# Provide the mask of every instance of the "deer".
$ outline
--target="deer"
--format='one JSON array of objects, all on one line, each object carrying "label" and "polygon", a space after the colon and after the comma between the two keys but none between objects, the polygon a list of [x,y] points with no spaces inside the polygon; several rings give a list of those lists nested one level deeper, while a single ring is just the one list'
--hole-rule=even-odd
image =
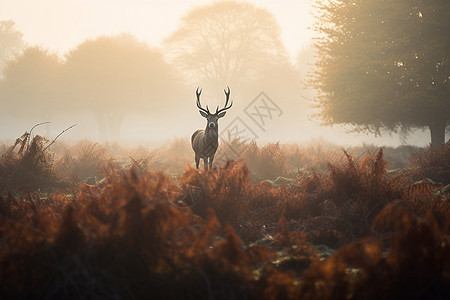
[{"label": "deer", "polygon": [[195,158],[196,168],[199,168],[200,159],[203,159],[204,163],[204,169],[208,171],[208,164],[210,169],[212,169],[213,160],[218,147],[218,119],[219,119],[225,116],[227,110],[232,107],[233,101],[228,105],[229,101],[230,91],[229,87],[226,88],[229,90],[224,90],[226,97],[225,107],[221,108],[220,110],[218,105],[214,114],[209,111],[208,105],[206,105],[206,109],[201,106],[200,97],[202,90],[198,87],[196,91],[197,100],[196,101],[197,108],[202,116],[207,119],[207,124],[204,130],[201,129],[194,132],[191,138],[192,147],[195,153]]}]

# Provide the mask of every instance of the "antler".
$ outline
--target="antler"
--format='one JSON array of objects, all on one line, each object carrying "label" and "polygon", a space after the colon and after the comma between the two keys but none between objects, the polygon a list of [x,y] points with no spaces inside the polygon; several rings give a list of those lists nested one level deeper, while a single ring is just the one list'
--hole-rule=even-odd
[{"label": "antler", "polygon": [[232,100],[229,106],[227,106],[228,104],[230,93],[230,88],[227,86],[228,91],[224,89],[224,90],[226,97],[226,102],[224,108],[223,108],[219,110],[219,107],[216,108],[216,114],[217,114],[226,110],[230,108],[231,108],[231,107],[233,103]]},{"label": "antler", "polygon": [[208,107],[207,105],[205,110],[203,107],[202,109],[200,102],[200,97],[202,90],[201,88],[199,92],[199,86],[196,91],[197,100],[196,103],[198,108],[202,111],[208,114],[210,114]]}]

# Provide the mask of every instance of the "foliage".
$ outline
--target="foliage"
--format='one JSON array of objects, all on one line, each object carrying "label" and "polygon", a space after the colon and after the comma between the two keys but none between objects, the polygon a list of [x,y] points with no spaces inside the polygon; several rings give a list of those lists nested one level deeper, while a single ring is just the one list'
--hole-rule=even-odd
[{"label": "foliage", "polygon": [[152,161],[151,165],[152,169],[165,172],[171,174],[181,174],[185,169],[187,164],[194,161],[194,153],[189,140],[185,139],[175,139],[151,151]]},{"label": "foliage", "polygon": [[254,173],[254,177],[258,179],[274,179],[281,175],[285,175],[287,171],[287,164],[285,155],[281,148],[280,143],[269,143],[260,148],[253,142],[249,147],[245,153],[244,158],[247,163],[249,167]]},{"label": "foliage", "polygon": [[[162,54],[158,49],[149,47],[146,43],[139,41],[129,33],[116,36],[102,36],[92,40],[87,40],[79,45],[66,56],[66,61],[64,65],[64,82],[67,95],[65,99],[72,105],[74,110],[86,109],[93,113],[98,123],[102,138],[119,137],[120,127],[127,112],[151,113],[156,110],[160,112],[167,112],[174,102],[181,85],[174,84],[180,82],[172,68],[166,62]],[[160,101],[163,97],[167,101]],[[153,117],[158,116],[154,112]]]},{"label": "foliage", "polygon": [[66,108],[61,100],[62,95],[61,81],[62,63],[57,55],[47,50],[37,47],[28,47],[23,52],[7,65],[4,71],[4,79],[0,81],[1,101],[4,109],[13,115],[23,119],[28,119],[39,114],[40,118],[48,119],[56,111],[61,111]]},{"label": "foliage", "polygon": [[22,37],[22,33],[18,31],[15,27],[14,21],[10,20],[4,20],[0,22],[0,39],[1,43],[0,50],[0,80],[3,75],[3,71],[8,62],[14,59],[15,56],[18,55],[24,46],[24,43]]},{"label": "foliage", "polygon": [[62,188],[68,184],[55,172],[53,164],[53,159],[52,155],[44,151],[44,145],[45,139],[37,134],[30,140],[29,132],[25,132],[0,158],[0,195],[8,190],[18,192],[25,187],[33,190],[41,188],[44,190],[55,188]]},{"label": "foliage", "polygon": [[265,258],[264,247],[253,248],[249,254],[244,251],[238,238],[231,227],[227,227],[224,240],[216,241],[216,234],[219,224],[212,210],[206,221],[202,221],[188,210],[174,205],[181,192],[165,174],[149,173],[139,177],[134,173],[119,175],[113,172],[109,176],[105,187],[86,187],[79,190],[73,201],[65,202],[66,198],[60,195],[43,202],[37,194],[26,201],[12,197],[0,198],[2,219],[0,226],[2,241],[8,241],[8,247],[0,248],[0,267],[1,294],[10,299],[31,297],[44,298],[77,298],[94,297],[142,298],[157,297],[169,299],[213,297],[219,299],[228,299],[234,295],[244,298],[250,294],[251,284],[254,280],[250,257]]},{"label": "foliage", "polygon": [[[351,156],[346,153],[347,163],[341,167],[329,164],[329,176],[324,180],[325,184],[320,187],[326,187],[319,194],[322,211],[330,217],[326,222],[326,226],[337,231],[341,237],[341,241],[351,241],[367,235],[370,231],[370,227],[373,219],[386,204],[398,199],[402,198],[402,185],[398,182],[396,178],[388,178],[386,175],[386,162],[383,156],[383,151],[380,149],[375,155],[364,158],[358,165]],[[316,227],[319,224],[315,222]]]},{"label": "foliage", "polygon": [[450,140],[447,143],[438,147],[434,147],[432,144],[427,150],[422,149],[419,153],[415,153],[411,158],[412,162],[412,168],[415,173],[415,179],[421,179],[428,178],[444,185],[450,184]]},{"label": "foliage", "polygon": [[[388,298],[425,299],[446,298],[449,294],[449,219],[450,205],[440,206],[441,220],[410,205],[410,195],[397,201],[389,194],[397,186],[385,176],[385,163],[380,150],[375,156],[363,159],[358,165],[347,155],[347,165],[340,167],[330,165],[328,175],[315,174],[310,178],[299,179],[298,184],[287,188],[283,183],[278,190],[262,182],[253,184],[244,162],[230,162],[223,167],[203,172],[189,167],[177,183],[164,173],[130,171],[109,169],[104,183],[93,186],[83,186],[70,198],[61,194],[54,194],[44,197],[38,193],[15,197],[10,194],[0,197],[0,241],[5,246],[0,248],[0,293],[9,299],[36,298],[118,298],[145,299],[153,297],[168,299],[234,299],[361,299]],[[320,202],[323,195],[340,205],[345,199],[361,206],[363,198],[367,199],[364,207],[374,209],[371,226],[363,239],[359,239],[359,228],[346,227],[356,233],[341,232],[347,237],[353,235],[352,243],[344,245],[328,258],[320,260],[318,251],[309,242],[315,230],[321,230],[292,219],[314,219],[310,198]],[[324,209],[321,213],[342,220],[351,216]],[[259,233],[252,236],[244,219],[259,226]],[[352,210],[361,220],[367,217],[367,210]],[[190,208],[186,206],[196,195],[200,198]],[[302,209],[295,213],[293,204]],[[200,194],[196,194],[194,187],[200,188]],[[383,209],[378,203],[388,203]]]},{"label": "foliage", "polygon": [[340,148],[330,144],[326,145],[322,144],[301,146],[297,144],[283,144],[281,147],[286,159],[287,166],[290,172],[295,172],[298,177],[312,168],[318,171],[326,171],[329,162],[336,163],[339,156]]},{"label": "foliage", "polygon": [[[410,206],[418,213],[422,215],[432,208],[436,216],[442,218],[442,214],[449,208],[448,204],[437,205],[441,199],[434,199],[431,193],[423,195],[410,184],[410,179],[402,175],[388,175],[382,149],[375,154],[367,157],[356,163],[349,154],[345,153],[347,162],[342,165],[329,164],[327,173],[313,173],[291,180],[285,179],[283,184],[270,184],[265,181],[254,183],[250,180],[250,172],[241,160],[207,172],[199,172],[193,168],[188,168],[179,180],[186,195],[185,203],[196,214],[206,218],[208,209],[212,208],[216,213],[220,222],[234,227],[241,239],[248,242],[263,238],[265,234],[274,235],[281,229],[278,222],[282,217],[286,218],[291,229],[302,228],[314,244],[325,244],[334,248],[344,243],[354,241],[369,234],[372,221],[385,205],[397,200],[407,201],[408,197],[412,199]],[[423,202],[432,204],[424,208]],[[412,189],[413,193],[408,192]]]},{"label": "foliage", "polygon": [[[79,172],[98,172],[96,161],[107,163],[112,152],[121,163],[110,164],[103,172],[104,179],[73,188],[72,194],[44,193],[29,190],[18,196],[8,193],[0,194],[0,288],[0,294],[9,299],[38,298],[119,298],[142,299],[154,297],[169,299],[201,298],[236,299],[349,299],[397,298],[418,299],[446,298],[449,294],[450,207],[449,196],[442,186],[429,180],[414,182],[414,169],[406,169],[395,174],[388,173],[382,149],[361,159],[343,151],[343,161],[329,162],[326,170],[301,173],[296,177],[277,177],[272,183],[253,179],[244,160],[231,161],[207,171],[188,166],[180,176],[154,172],[148,149],[129,150],[113,144],[104,146],[84,141],[65,151],[54,166],[52,156],[42,150],[42,137],[36,137],[28,144],[28,134],[24,134],[3,156],[1,170],[17,171],[21,165],[27,165],[20,177],[25,179],[31,176],[24,173],[40,172],[40,178],[54,178],[55,170],[67,165],[67,172],[73,172],[77,164],[84,165]],[[271,159],[287,162],[279,152],[288,153],[285,147],[275,144],[267,144],[277,150]],[[36,189],[50,185],[63,191],[57,182],[36,182]],[[422,152],[434,159],[445,159],[445,152]],[[177,150],[185,144],[179,141],[168,154],[178,156]],[[137,158],[126,164],[123,158],[132,154]],[[268,153],[255,145],[258,155]]]},{"label": "foliage", "polygon": [[64,155],[58,162],[57,167],[62,175],[67,177],[74,181],[78,182],[87,178],[96,178],[100,179],[103,175],[103,170],[107,168],[109,162],[111,164],[112,158],[108,156],[108,151],[100,146],[99,144],[84,140],[78,142],[75,146],[70,149],[65,149]]},{"label": "foliage", "polygon": [[311,83],[319,92],[317,105],[321,110],[321,117],[326,124],[341,123],[349,123],[356,126],[357,130],[367,130],[377,133],[382,128],[405,133],[411,128],[430,127],[433,145],[437,147],[444,142],[446,121],[448,121],[450,109],[449,102],[450,71],[447,62],[450,56],[450,27],[449,2],[444,0],[422,1],[401,0],[370,1],[354,0],[352,1],[316,1],[317,11],[317,22],[314,29],[318,32],[319,38],[316,44],[320,57]]},{"label": "foliage", "polygon": [[301,291],[302,299],[442,299],[450,296],[449,282],[450,278],[448,271],[450,267],[450,245],[448,239],[448,232],[438,227],[432,217],[420,218],[416,216],[400,203],[391,203],[377,217],[372,225],[374,233],[372,237],[343,247],[325,262],[313,266],[304,277],[301,283]]}]

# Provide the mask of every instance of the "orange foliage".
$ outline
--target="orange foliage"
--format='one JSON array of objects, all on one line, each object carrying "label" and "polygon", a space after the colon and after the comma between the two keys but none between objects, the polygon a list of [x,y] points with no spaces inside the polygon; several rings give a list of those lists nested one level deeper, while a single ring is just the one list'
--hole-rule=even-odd
[{"label": "orange foliage", "polygon": [[418,217],[411,213],[403,203],[397,202],[388,205],[376,218],[373,225],[375,235],[367,239],[342,247],[331,257],[327,261],[313,266],[304,277],[301,283],[301,299],[444,299],[450,297],[450,254],[450,244],[447,235],[434,222],[433,218],[424,218]]},{"label": "orange foliage", "polygon": [[[26,297],[75,298],[103,298],[108,296],[146,298],[157,296],[176,299],[185,295],[185,289],[190,288],[194,299],[197,292],[203,295],[218,290],[205,288],[205,276],[212,287],[230,279],[242,282],[251,277],[250,268],[245,266],[248,260],[231,228],[224,242],[214,244],[217,222],[212,212],[207,222],[203,222],[188,209],[178,207],[175,203],[180,191],[166,175],[149,173],[141,177],[132,172],[121,176],[112,173],[106,185],[99,187],[86,186],[79,191],[72,201],[64,203],[61,212],[53,212],[58,207],[51,205],[37,208],[11,196],[1,198],[2,208],[7,207],[7,203],[16,208],[1,212],[5,215],[0,224],[2,242],[8,242],[7,247],[0,248],[0,267],[1,294],[9,299]],[[168,288],[177,281],[181,289]],[[228,265],[236,267],[224,269]]]},{"label": "orange foliage", "polygon": [[[11,193],[0,194],[0,295],[8,299],[39,298],[84,298],[245,299],[446,299],[450,294],[450,202],[441,185],[426,181],[413,184],[403,173],[396,176],[388,174],[383,151],[379,151],[358,161],[345,151],[346,163],[329,163],[327,172],[310,171],[307,175],[290,180],[276,187],[265,181],[255,181],[244,161],[228,161],[225,165],[206,171],[188,167],[178,178],[150,171],[136,160],[129,170],[111,166],[104,170],[105,179],[94,185],[80,185],[71,195],[24,192],[19,198]],[[337,250],[329,259],[324,259],[317,247],[322,244]],[[281,149],[278,144],[270,144],[260,155]],[[23,150],[18,149],[12,157],[18,159]]]},{"label": "orange foliage", "polygon": [[421,150],[420,153],[416,153],[411,157],[412,165],[412,170],[415,176],[413,176],[417,179],[429,178],[444,185],[450,184],[450,140],[444,144],[437,148],[430,144],[429,149],[425,150]]},{"label": "orange foliage", "polygon": [[25,132],[21,137],[17,139],[14,145],[10,147],[0,158],[0,195],[6,191],[19,191],[20,189],[27,188],[34,190],[41,188],[46,190],[57,187],[62,188],[69,185],[61,177],[57,175],[53,167],[53,156],[44,150],[44,143],[45,139],[39,135],[35,136],[30,140],[29,132]]}]

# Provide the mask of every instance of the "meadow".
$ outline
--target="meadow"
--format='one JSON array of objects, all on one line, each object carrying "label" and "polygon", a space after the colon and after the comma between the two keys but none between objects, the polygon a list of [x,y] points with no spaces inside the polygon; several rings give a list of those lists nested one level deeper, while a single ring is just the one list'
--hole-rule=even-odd
[{"label": "meadow", "polygon": [[220,146],[217,156],[225,157],[231,146],[241,154],[241,160],[218,161],[211,171],[198,170],[193,167],[193,152],[187,139],[172,140],[162,146],[151,149],[143,146],[129,147],[115,143],[97,143],[86,140],[70,143],[57,142],[47,149],[48,142],[42,137],[25,134],[14,143],[0,145],[0,295],[5,299],[74,299],[89,298],[144,299],[449,299],[450,292],[450,141],[438,148],[431,146],[425,149],[408,147],[380,148],[368,145],[343,149],[334,144],[314,143],[306,145],[271,143],[261,145],[234,140]]}]

